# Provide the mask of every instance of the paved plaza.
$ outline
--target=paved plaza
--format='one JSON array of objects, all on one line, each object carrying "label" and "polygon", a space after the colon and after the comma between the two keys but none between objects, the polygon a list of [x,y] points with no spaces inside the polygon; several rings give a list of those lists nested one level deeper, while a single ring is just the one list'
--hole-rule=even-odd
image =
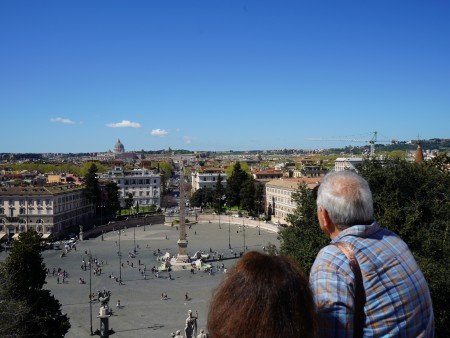
[{"label": "paved plaza", "polygon": [[[92,291],[111,290],[110,306],[113,310],[113,315],[110,319],[110,327],[116,332],[112,337],[170,337],[170,333],[179,330],[183,332],[188,310],[198,311],[198,329],[205,328],[208,308],[212,293],[224,276],[224,272],[217,272],[212,275],[198,270],[193,274],[189,271],[172,271],[170,280],[167,272],[160,273],[158,278],[150,271],[153,266],[158,267],[161,263],[157,261],[154,252],[159,248],[163,254],[167,251],[173,254],[177,253],[178,232],[175,227],[159,224],[126,229],[122,232],[120,244],[123,264],[122,273],[123,285],[110,278],[110,274],[119,277],[118,231],[107,233],[102,237],[78,242],[75,250],[71,250],[66,256],[61,258],[61,250],[48,250],[43,253],[46,265],[50,270],[60,268],[67,271],[69,275],[64,284],[57,284],[57,277],[50,274],[46,286],[61,303],[63,312],[68,314],[72,326],[66,337],[87,337],[90,332],[89,291],[89,267],[85,272],[81,268],[83,259],[88,260],[85,252],[91,253],[93,257],[104,262],[101,276],[92,276]],[[215,267],[224,264],[227,269],[235,264],[234,251],[239,258],[239,252],[243,251],[244,235],[242,227],[231,223],[230,232],[228,223],[222,223],[220,230],[218,223],[205,223],[193,224],[190,230],[187,226],[188,251],[191,256],[196,250],[213,251],[224,254],[225,259],[220,262],[216,261],[210,262]],[[245,227],[245,240],[248,250],[260,250],[270,242],[278,246],[277,234],[261,229],[259,236],[257,228]],[[99,327],[98,310],[101,304],[93,301],[93,325],[94,331]],[[130,258],[128,254],[134,251],[134,242],[139,247],[135,258]],[[138,271],[146,266],[146,278]],[[163,292],[167,293],[168,299],[163,301],[160,296]],[[117,299],[121,301],[121,308],[116,308]],[[79,284],[80,277],[85,280],[87,284]],[[228,249],[229,233],[232,250]]]}]

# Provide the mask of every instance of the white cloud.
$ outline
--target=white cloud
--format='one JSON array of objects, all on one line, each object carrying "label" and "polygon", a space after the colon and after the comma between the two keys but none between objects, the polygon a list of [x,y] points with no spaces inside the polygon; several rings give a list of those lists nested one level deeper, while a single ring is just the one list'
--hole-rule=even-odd
[{"label": "white cloud", "polygon": [[140,123],[128,121],[129,120],[123,120],[120,122],[114,123],[110,123],[106,124],[107,127],[114,128],[139,128],[141,127]]},{"label": "white cloud", "polygon": [[192,142],[192,137],[188,136],[184,136],[183,138],[185,143],[187,144],[191,144]]},{"label": "white cloud", "polygon": [[165,136],[168,134],[168,131],[161,129],[155,129],[151,131],[151,135],[156,136],[164,137]]},{"label": "white cloud", "polygon": [[66,124],[75,124],[75,122],[69,119],[65,118],[58,117],[56,118],[50,118],[50,121],[53,122],[61,123]]}]

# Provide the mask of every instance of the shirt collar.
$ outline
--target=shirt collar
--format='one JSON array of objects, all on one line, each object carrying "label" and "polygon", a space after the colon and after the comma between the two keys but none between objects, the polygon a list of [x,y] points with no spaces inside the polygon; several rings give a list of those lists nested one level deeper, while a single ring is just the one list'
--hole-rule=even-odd
[{"label": "shirt collar", "polygon": [[379,224],[374,221],[372,224],[368,225],[355,225],[348,228],[340,232],[331,242],[331,243],[335,243],[337,242],[342,238],[346,236],[367,237],[372,234],[379,230],[380,228]]}]

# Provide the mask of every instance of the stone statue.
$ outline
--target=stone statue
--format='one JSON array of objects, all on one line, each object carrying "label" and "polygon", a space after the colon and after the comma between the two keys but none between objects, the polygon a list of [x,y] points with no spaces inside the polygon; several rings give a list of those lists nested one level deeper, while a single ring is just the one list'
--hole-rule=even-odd
[{"label": "stone statue", "polygon": [[197,326],[198,312],[196,312],[196,316],[193,315],[191,310],[188,311],[188,316],[186,320],[185,332],[186,338],[195,338],[197,335]]}]

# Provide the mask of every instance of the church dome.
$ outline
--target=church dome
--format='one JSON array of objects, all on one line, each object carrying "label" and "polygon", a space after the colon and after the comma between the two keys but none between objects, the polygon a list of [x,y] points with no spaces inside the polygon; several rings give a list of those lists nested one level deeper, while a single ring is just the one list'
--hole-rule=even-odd
[{"label": "church dome", "polygon": [[114,147],[114,152],[117,153],[124,153],[125,151],[124,145],[121,143],[120,139],[118,139]]}]

